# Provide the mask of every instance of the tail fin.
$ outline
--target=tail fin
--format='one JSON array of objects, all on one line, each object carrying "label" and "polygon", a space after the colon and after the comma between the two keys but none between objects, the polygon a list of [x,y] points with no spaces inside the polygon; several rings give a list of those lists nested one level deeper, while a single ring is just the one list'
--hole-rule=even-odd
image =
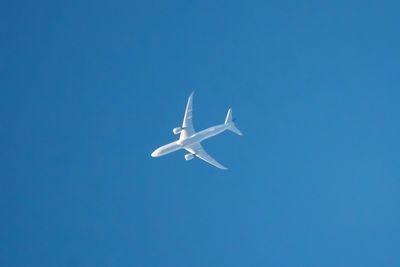
[{"label": "tail fin", "polygon": [[235,124],[232,118],[232,110],[231,107],[228,111],[225,121],[225,124],[229,125],[228,131],[229,130],[237,134],[238,135],[242,136],[243,135],[238,128],[236,128]]}]

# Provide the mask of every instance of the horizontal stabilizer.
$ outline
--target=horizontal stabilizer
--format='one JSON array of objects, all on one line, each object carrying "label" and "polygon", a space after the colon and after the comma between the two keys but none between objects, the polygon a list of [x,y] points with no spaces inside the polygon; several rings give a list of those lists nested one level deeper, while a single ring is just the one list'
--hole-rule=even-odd
[{"label": "horizontal stabilizer", "polygon": [[236,126],[233,120],[233,114],[231,107],[228,111],[225,121],[225,124],[230,126],[229,127],[228,130],[232,131],[233,132],[238,135],[242,136],[243,135],[239,129]]}]

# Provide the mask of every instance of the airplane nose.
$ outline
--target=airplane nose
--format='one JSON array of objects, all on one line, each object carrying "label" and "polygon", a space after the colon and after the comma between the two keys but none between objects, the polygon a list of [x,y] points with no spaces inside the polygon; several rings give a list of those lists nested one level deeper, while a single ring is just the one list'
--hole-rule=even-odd
[{"label": "airplane nose", "polygon": [[154,157],[158,157],[159,155],[159,149],[156,149],[156,150],[152,152],[151,156]]}]

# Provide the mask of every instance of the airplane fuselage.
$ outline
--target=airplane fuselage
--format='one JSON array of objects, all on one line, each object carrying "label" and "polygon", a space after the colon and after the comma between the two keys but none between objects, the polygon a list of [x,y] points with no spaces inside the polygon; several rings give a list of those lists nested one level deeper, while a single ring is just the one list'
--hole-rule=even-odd
[{"label": "airplane fuselage", "polygon": [[229,123],[225,124],[222,124],[211,127],[196,133],[184,139],[180,139],[160,147],[155,150],[151,155],[153,157],[158,157],[163,156],[181,149],[184,149],[185,147],[189,147],[221,133],[225,131],[230,127]]}]

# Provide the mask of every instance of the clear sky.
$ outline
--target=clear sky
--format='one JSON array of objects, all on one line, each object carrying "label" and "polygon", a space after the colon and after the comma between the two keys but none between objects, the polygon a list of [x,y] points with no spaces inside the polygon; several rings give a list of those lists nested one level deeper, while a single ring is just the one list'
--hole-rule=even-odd
[{"label": "clear sky", "polygon": [[[1,142],[0,213],[0,267],[125,266],[146,267],[281,266],[332,267],[400,266],[400,159],[400,105],[399,1],[246,1],[104,1],[4,1],[0,5],[0,137]],[[173,140],[172,128],[180,126],[187,98],[192,90],[196,90],[194,101],[194,125],[199,129],[223,122],[227,109],[233,107],[238,127],[245,135],[241,137],[227,132],[203,143],[205,149],[230,170],[221,171],[197,159],[185,163],[183,151],[156,159],[149,157],[155,148]]]}]

